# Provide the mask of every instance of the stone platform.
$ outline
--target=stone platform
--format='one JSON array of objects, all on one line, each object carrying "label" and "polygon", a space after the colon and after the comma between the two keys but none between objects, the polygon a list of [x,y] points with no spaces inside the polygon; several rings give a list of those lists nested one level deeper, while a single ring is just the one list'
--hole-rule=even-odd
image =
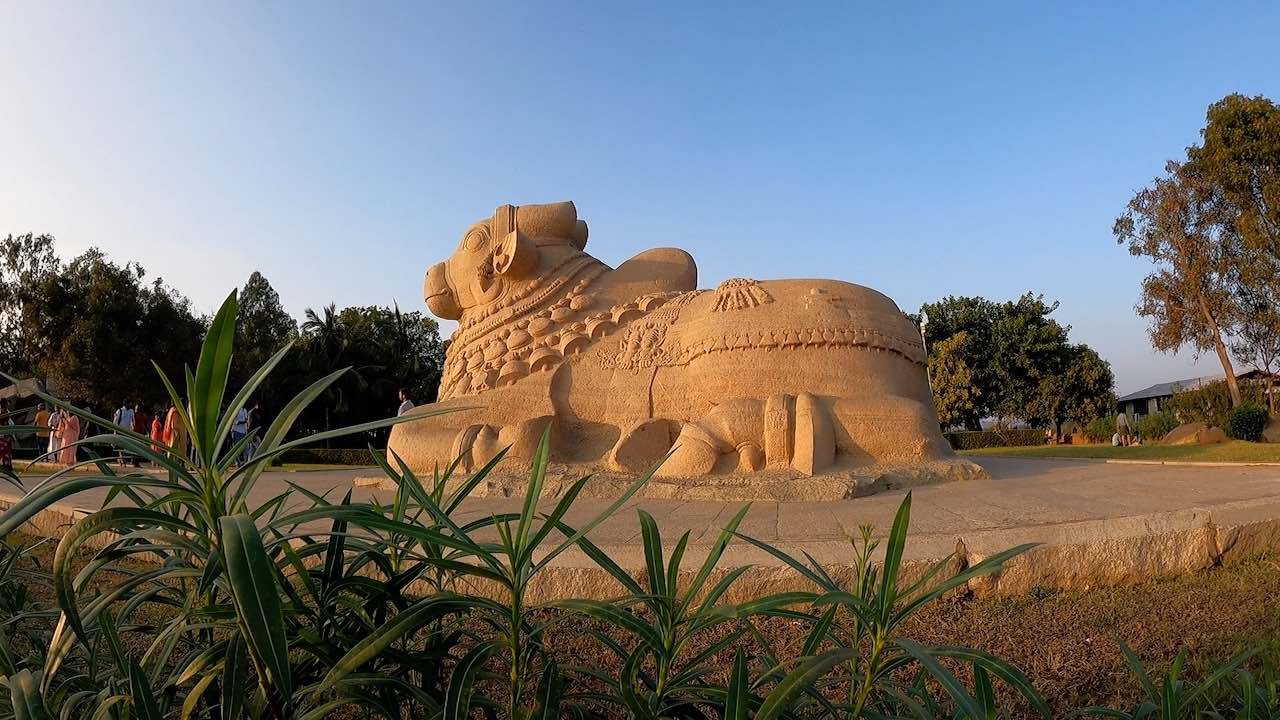
[{"label": "stone platform", "polygon": [[[1000,576],[972,583],[977,594],[1016,595],[1040,587],[1082,590],[1198,571],[1220,564],[1230,564],[1280,549],[1280,467],[1191,467],[1119,465],[1093,461],[1001,458],[979,458],[991,477],[916,488],[906,558],[912,573],[949,556],[953,570],[975,563],[990,554],[1028,541],[1042,544],[1009,564]],[[848,539],[865,523],[886,534],[905,491],[888,490],[877,495],[836,502],[807,503],[755,502],[739,530],[795,555],[806,551],[837,573],[846,572],[853,555]],[[646,499],[632,502],[591,534],[591,539],[625,568],[639,571],[644,563],[635,508],[642,507],[656,518],[668,550],[686,529],[693,531],[684,566],[692,573],[726,521],[743,503]],[[535,596],[611,596],[618,587],[579,552],[565,552],[536,581]],[[721,560],[723,569],[749,563],[755,567],[738,583],[738,597],[803,586],[795,575],[767,553],[737,541]],[[279,492],[287,479],[314,491],[347,488],[363,471],[268,473],[254,490],[260,502]],[[69,517],[95,507],[100,500],[87,495],[38,517],[37,532],[56,536]],[[519,509],[519,498],[479,498],[467,502],[461,510],[462,520]],[[566,519],[572,525],[585,523],[607,503],[584,498]],[[377,489],[356,488],[354,501],[389,495]]]}]

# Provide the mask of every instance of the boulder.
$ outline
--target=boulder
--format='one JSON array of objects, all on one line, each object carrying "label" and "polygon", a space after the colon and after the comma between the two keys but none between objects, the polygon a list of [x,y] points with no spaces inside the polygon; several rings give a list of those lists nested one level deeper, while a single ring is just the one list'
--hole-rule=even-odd
[{"label": "boulder", "polygon": [[1196,436],[1196,442],[1202,445],[1226,442],[1228,438],[1223,429],[1215,427],[1210,428],[1205,428],[1198,432]]},{"label": "boulder", "polygon": [[1203,423],[1187,423],[1177,427],[1156,443],[1161,445],[1214,444],[1225,442],[1228,438],[1222,428],[1210,427]]},{"label": "boulder", "polygon": [[1280,418],[1272,417],[1269,421],[1263,432],[1263,442],[1280,442]]},{"label": "boulder", "polygon": [[1198,433],[1207,427],[1202,423],[1185,423],[1171,431],[1159,440],[1159,444],[1166,445],[1175,445],[1196,444]]}]

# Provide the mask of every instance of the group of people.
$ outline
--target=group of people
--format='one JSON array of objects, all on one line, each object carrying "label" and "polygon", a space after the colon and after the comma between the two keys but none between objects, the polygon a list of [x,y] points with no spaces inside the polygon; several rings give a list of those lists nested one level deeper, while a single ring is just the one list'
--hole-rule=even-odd
[{"label": "group of people", "polygon": [[[150,439],[152,452],[190,457],[191,447],[189,432],[176,405],[158,406],[149,411],[143,403],[124,402],[113,414],[111,420],[113,425]],[[79,450],[83,439],[102,434],[103,430],[76,414],[39,402],[30,423],[34,425],[38,451],[45,461],[66,465],[76,464]],[[243,462],[256,455],[262,429],[262,410],[259,402],[255,401],[238,410],[231,427],[230,448],[239,447],[239,459]],[[0,467],[11,470],[18,440],[15,433],[0,433]],[[13,417],[21,412],[10,408],[8,399],[0,398],[0,428],[17,425]],[[117,449],[117,460],[120,465],[140,466],[143,458]],[[92,409],[85,407],[86,412],[92,415]]]},{"label": "group of people", "polygon": [[51,409],[43,403],[39,403],[33,423],[38,427],[37,436],[39,444],[45,448],[45,457],[48,461],[68,465],[75,464],[77,456],[77,443],[82,436],[82,423],[78,416],[58,408]]}]

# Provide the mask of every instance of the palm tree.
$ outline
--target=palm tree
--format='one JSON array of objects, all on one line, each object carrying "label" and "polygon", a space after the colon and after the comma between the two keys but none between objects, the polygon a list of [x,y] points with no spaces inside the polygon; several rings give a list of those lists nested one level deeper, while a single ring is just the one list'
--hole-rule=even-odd
[{"label": "palm tree", "polygon": [[[326,375],[338,369],[347,345],[346,327],[336,309],[336,304],[332,302],[322,308],[322,316],[309,306],[305,311],[305,319],[300,328],[305,343],[303,361],[303,368],[316,375]],[[331,413],[344,411],[346,404],[340,382],[335,382],[324,391],[324,430],[331,430]],[[326,449],[330,444],[326,440]]]}]

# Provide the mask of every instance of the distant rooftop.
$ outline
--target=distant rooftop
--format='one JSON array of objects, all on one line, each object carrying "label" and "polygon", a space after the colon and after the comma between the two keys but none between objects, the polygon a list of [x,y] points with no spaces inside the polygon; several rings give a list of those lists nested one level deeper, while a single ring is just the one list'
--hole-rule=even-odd
[{"label": "distant rooftop", "polygon": [[1117,399],[1117,403],[1151,398],[1170,396],[1178,391],[1198,388],[1202,385],[1222,379],[1221,375],[1207,376],[1159,383],[1121,397]]}]

